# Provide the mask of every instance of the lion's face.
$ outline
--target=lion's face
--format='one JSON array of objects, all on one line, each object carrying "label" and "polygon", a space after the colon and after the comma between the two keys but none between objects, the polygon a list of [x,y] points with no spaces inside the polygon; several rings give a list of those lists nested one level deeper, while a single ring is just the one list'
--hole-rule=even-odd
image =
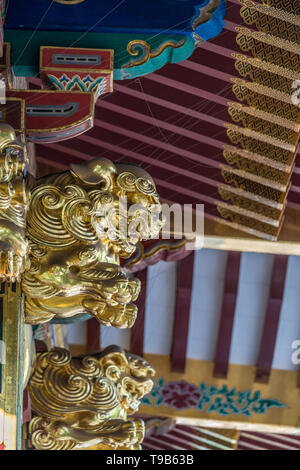
[{"label": "lion's face", "polygon": [[142,398],[150,392],[153,386],[153,381],[147,380],[141,383],[135,378],[131,376],[125,376],[122,380],[118,388],[118,396],[120,397],[120,401],[127,414],[132,414],[138,411]]},{"label": "lion's face", "polygon": [[[100,362],[104,370],[105,375],[116,384],[118,400],[120,403],[125,415],[135,413],[139,407],[143,397],[150,392],[153,386],[153,377],[155,376],[155,372],[148,362],[137,356],[121,351],[117,346],[112,346],[103,351],[104,355],[107,351],[107,356]],[[111,349],[113,352],[109,353]]]},{"label": "lion's face", "polygon": [[36,365],[29,383],[29,389],[32,400],[33,410],[46,418],[60,419],[69,424],[80,422],[82,426],[94,427],[104,420],[114,418],[126,419],[127,414],[136,412],[143,397],[151,391],[155,372],[148,362],[139,357],[131,355],[118,346],[109,346],[100,353],[71,358],[69,351],[62,348],[55,348],[50,351],[38,355]]},{"label": "lion's face", "polygon": [[127,419],[127,415],[137,411],[143,396],[151,391],[155,372],[149,364],[141,358],[132,355],[117,346],[110,346],[101,352],[91,355],[71,358],[69,351],[61,348],[55,348],[48,352],[38,354],[35,367],[28,386],[33,410],[37,417],[31,421],[30,428],[34,445],[37,449],[53,449],[57,450],[96,446],[107,448],[138,448],[144,434],[144,426],[141,420]]},{"label": "lion's face", "polygon": [[160,215],[161,208],[154,182],[150,175],[138,166],[118,164],[115,165],[105,159],[101,158],[92,161],[83,167],[79,165],[73,165],[71,172],[74,178],[84,186],[93,205],[93,209],[90,214],[91,224],[101,241],[108,244],[123,257],[129,257],[134,251],[136,246],[139,241],[157,238],[162,226]]},{"label": "lion's face", "polygon": [[130,328],[134,323],[138,309],[133,303],[137,298],[140,288],[139,280],[129,279],[125,271],[120,268],[120,257],[127,258],[134,252],[138,242],[157,236],[162,225],[158,217],[152,218],[153,210],[158,215],[160,211],[160,205],[154,182],[148,173],[136,166],[115,164],[103,158],[98,158],[84,165],[72,165],[69,171],[43,178],[34,186],[27,218],[27,235],[30,242],[31,254],[30,253],[31,267],[23,279],[23,288],[26,294],[26,320],[32,323],[47,321],[55,316],[68,318],[75,315],[88,314],[95,315],[103,324],[123,328]]},{"label": "lion's face", "polygon": [[[95,315],[101,323],[107,326],[112,326],[120,328],[131,328],[136,320],[137,312],[137,307],[133,303],[138,297],[140,290],[140,280],[136,278],[128,278],[124,272],[120,267],[112,265],[111,269],[116,271],[116,278],[106,280],[102,280],[100,284],[96,284],[86,289],[87,295],[83,301],[83,305],[87,310]],[[94,294],[91,294],[93,288]],[[109,267],[109,264],[104,265]]]},{"label": "lion's face", "polygon": [[[158,238],[162,225],[160,218],[161,207],[155,197],[145,195],[137,190],[135,193],[125,192],[119,197],[119,191],[112,194],[102,194],[98,191],[98,196],[91,217],[91,224],[96,232],[99,239],[106,244],[119,253],[120,257],[128,258],[134,251],[138,242],[149,239]],[[95,196],[96,191],[93,191],[93,196]]]}]

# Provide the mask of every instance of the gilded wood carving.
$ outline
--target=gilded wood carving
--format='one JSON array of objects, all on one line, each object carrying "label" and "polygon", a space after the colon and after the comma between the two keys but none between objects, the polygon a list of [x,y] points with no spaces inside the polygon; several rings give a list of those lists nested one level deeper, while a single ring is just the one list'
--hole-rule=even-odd
[{"label": "gilded wood carving", "polygon": [[132,302],[137,298],[140,287],[139,280],[128,276],[120,266],[120,257],[128,257],[133,253],[138,242],[158,235],[161,225],[160,221],[153,223],[148,219],[152,207],[160,207],[154,183],[149,174],[136,166],[115,164],[103,158],[98,158],[85,165],[72,165],[70,171],[39,179],[32,191],[31,199],[27,220],[27,235],[30,246],[30,267],[23,276],[23,290],[26,296],[25,307],[26,322],[34,324],[49,321],[55,316],[64,318],[82,314],[91,314],[104,324],[124,328],[132,327],[136,317],[136,307]]},{"label": "gilded wood carving", "polygon": [[30,423],[30,429],[32,442],[35,448],[41,450],[67,450],[76,449],[96,450],[107,449],[123,450],[130,449],[135,450],[139,449],[144,436],[144,422],[139,419],[127,419],[127,416],[137,411],[143,397],[151,391],[153,384],[154,370],[146,361],[139,357],[126,352],[117,346],[110,346],[100,353],[95,355],[71,358],[67,350],[59,348],[38,355],[36,365],[29,383],[29,389],[33,411],[36,415]]},{"label": "gilded wood carving", "polygon": [[28,265],[28,243],[25,237],[26,213],[29,202],[29,193],[25,186],[25,181],[24,174],[26,159],[26,153],[25,146],[17,141],[16,133],[10,125],[4,123],[0,123],[0,261],[0,276],[2,280],[13,281],[20,280],[20,276]]}]

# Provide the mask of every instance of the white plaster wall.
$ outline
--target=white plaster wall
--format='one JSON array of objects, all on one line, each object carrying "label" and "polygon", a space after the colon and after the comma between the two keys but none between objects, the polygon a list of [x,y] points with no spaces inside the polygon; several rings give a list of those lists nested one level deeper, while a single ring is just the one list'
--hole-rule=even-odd
[{"label": "white plaster wall", "polygon": [[230,355],[230,363],[245,365],[255,365],[257,362],[264,324],[266,308],[268,299],[274,258],[273,255],[252,253],[243,253],[241,258],[240,273],[234,323]]},{"label": "white plaster wall", "polygon": [[290,256],[289,259],[284,295],[280,319],[276,345],[272,368],[290,370],[299,370],[299,365],[292,364],[291,356],[294,350],[290,347],[294,340],[300,340],[300,257],[294,256]]},{"label": "white plaster wall", "polygon": [[66,340],[68,344],[72,344],[85,345],[86,343],[87,326],[86,322],[79,322],[77,323],[71,324],[67,324],[66,327]]},{"label": "white plaster wall", "polygon": [[176,290],[177,262],[166,262],[162,261],[155,265],[150,267],[149,266],[147,280],[147,290],[145,314],[145,322],[144,351],[147,353],[170,355],[172,340],[174,314],[176,295]]},{"label": "white plaster wall", "polygon": [[[239,284],[230,356],[230,362],[243,365],[255,365],[257,361],[265,317],[273,264],[273,255],[250,253],[242,253]],[[194,272],[187,357],[202,360],[214,360],[222,302],[227,255],[224,251],[206,249],[195,252]],[[148,268],[147,291],[145,315],[144,351],[148,353],[169,355],[171,350],[176,293],[176,280],[177,262],[161,262]],[[289,260],[282,308],[273,364],[273,368],[291,370],[300,368],[292,363],[291,356],[293,352],[291,345],[294,340],[300,339],[300,257],[291,256]],[[111,344],[117,344],[126,349],[130,348],[130,331],[101,326],[101,345],[104,347]],[[74,344],[86,344],[86,323],[67,325],[67,342]]]},{"label": "white plaster wall", "polygon": [[101,326],[100,332],[101,336],[101,341],[100,343],[102,348],[106,347],[110,345],[117,345],[125,349],[130,350],[130,329],[120,329],[112,327]]},{"label": "white plaster wall", "polygon": [[221,305],[224,286],[224,281],[227,257],[227,252],[216,250],[210,250],[205,249],[195,252],[194,271],[193,287],[191,303],[189,334],[189,338],[187,352],[187,357],[195,359],[206,360],[213,360],[215,356],[216,345]]}]

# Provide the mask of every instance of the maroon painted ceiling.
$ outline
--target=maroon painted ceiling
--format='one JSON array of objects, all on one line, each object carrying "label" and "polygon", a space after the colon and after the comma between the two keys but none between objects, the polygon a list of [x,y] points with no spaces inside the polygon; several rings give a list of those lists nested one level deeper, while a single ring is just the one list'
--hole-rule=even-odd
[{"label": "maroon painted ceiling", "polygon": [[[105,96],[97,102],[94,129],[79,137],[58,144],[36,145],[38,161],[60,168],[67,168],[71,162],[79,163],[97,156],[105,156],[114,161],[121,160],[138,164],[149,171],[155,179],[161,198],[170,201],[193,204],[205,203],[205,217],[220,216],[215,205],[220,199],[218,195],[218,183],[224,183],[219,164],[226,163],[222,154],[223,144],[230,144],[224,123],[232,122],[227,110],[227,101],[237,101],[232,92],[230,77],[238,75],[234,67],[233,52],[240,52],[236,39],[235,25],[242,24],[239,0],[228,0],[228,9],[225,28],[219,36],[197,48],[190,59],[179,64],[170,64],[158,71],[147,76],[129,81],[114,82],[114,92]],[[298,156],[287,203],[292,207],[300,209],[300,165]],[[31,86],[37,87],[40,83],[35,78]]]}]

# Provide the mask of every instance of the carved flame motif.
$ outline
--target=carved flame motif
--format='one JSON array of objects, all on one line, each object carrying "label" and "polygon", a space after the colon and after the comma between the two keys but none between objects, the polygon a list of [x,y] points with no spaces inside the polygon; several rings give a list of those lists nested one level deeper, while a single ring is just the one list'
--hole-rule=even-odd
[{"label": "carved flame motif", "polygon": [[30,424],[30,430],[33,446],[41,450],[102,449],[139,449],[144,436],[144,422],[139,419],[127,419],[127,416],[137,411],[143,397],[151,391],[155,372],[149,364],[141,358],[128,353],[116,346],[110,346],[101,353],[91,356],[84,356],[71,358],[67,350],[59,348],[38,355],[35,368],[28,386],[33,411],[37,416],[33,418]]},{"label": "carved flame motif", "polygon": [[[132,327],[136,317],[136,306],[131,302],[137,299],[140,287],[139,279],[129,278],[119,264],[119,257],[128,257],[133,253],[138,242],[158,235],[162,224],[158,221],[154,225],[140,222],[141,214],[150,214],[153,206],[159,207],[159,201],[153,181],[149,174],[137,167],[130,165],[115,164],[103,158],[98,158],[85,165],[72,165],[70,171],[40,179],[33,190],[27,220],[27,234],[31,250],[30,257],[31,265],[23,277],[23,289],[26,295],[25,310],[26,321],[33,324],[49,321],[55,316],[64,318],[82,314],[91,314],[104,324],[122,328]],[[120,230],[121,220],[125,220],[128,228],[133,224],[139,225],[139,229],[133,232]],[[134,207],[139,207],[136,212],[129,210]]]}]

